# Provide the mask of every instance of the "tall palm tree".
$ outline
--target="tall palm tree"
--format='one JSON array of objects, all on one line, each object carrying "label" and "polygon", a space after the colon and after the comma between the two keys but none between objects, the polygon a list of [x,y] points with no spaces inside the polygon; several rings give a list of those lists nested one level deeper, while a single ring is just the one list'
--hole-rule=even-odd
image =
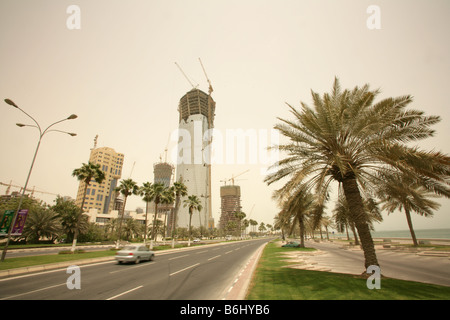
[{"label": "tall palm tree", "polygon": [[342,232],[346,231],[348,240],[350,240],[348,233],[348,228],[352,231],[355,241],[355,245],[359,245],[359,241],[356,229],[354,222],[350,220],[351,218],[350,210],[344,195],[340,192],[335,207],[333,211],[333,218],[336,223],[337,228],[338,232]]},{"label": "tall palm tree", "polygon": [[146,242],[148,231],[148,224],[147,220],[148,212],[148,208],[149,204],[152,200],[152,183],[148,182],[145,182],[139,189],[139,194],[143,199],[146,203],[145,221],[144,224],[144,245]]},{"label": "tall palm tree", "polygon": [[294,190],[290,190],[293,192],[287,195],[286,195],[282,189],[275,192],[273,198],[281,198],[285,199],[283,207],[285,218],[283,219],[292,220],[291,227],[289,234],[292,234],[294,227],[298,221],[300,233],[300,246],[305,248],[304,238],[305,240],[305,220],[311,215],[315,212],[317,203],[315,197],[308,191],[304,185],[300,185]]},{"label": "tall palm tree", "polygon": [[[163,200],[162,204],[163,203],[167,205],[173,205],[175,200],[175,189],[172,185],[172,187],[166,187],[166,191]],[[167,218],[169,210],[170,212],[170,207],[167,207],[165,211],[164,223],[163,224],[163,229],[162,233],[164,238],[164,240],[167,234],[166,227],[168,223],[167,222]]]},{"label": "tall palm tree", "polygon": [[282,122],[274,127],[291,141],[279,146],[279,150],[287,152],[287,157],[278,162],[276,171],[266,176],[265,181],[270,184],[285,178],[290,178],[283,188],[288,190],[303,182],[320,196],[320,201],[324,202],[331,183],[336,180],[342,187],[360,238],[365,259],[365,267],[372,265],[379,265],[364,208],[363,194],[374,190],[379,180],[378,172],[386,172],[399,171],[424,185],[427,189],[442,195],[450,195],[450,189],[446,186],[450,171],[450,159],[447,155],[433,151],[424,151],[416,147],[410,147],[407,143],[432,136],[434,132],[430,127],[440,121],[439,116],[425,116],[422,111],[405,109],[413,101],[411,96],[384,99],[377,103],[373,103],[380,91],[370,91],[368,84],[349,90],[342,90],[336,77],[331,94],[326,93],[322,96],[312,91],[313,108],[303,103],[300,111],[289,105],[294,120],[278,119]]},{"label": "tall palm tree", "polygon": [[172,221],[172,228],[171,232],[172,242],[172,247],[173,249],[175,244],[174,240],[174,236],[175,228],[177,224],[177,218],[181,202],[181,198],[187,196],[187,193],[188,194],[186,185],[182,182],[182,177],[178,182],[174,182],[173,186],[175,194],[175,207],[173,213],[174,215]]},{"label": "tall palm tree", "polygon": [[241,211],[238,211],[234,213],[238,220],[239,221],[238,226],[239,233],[238,235],[240,239],[242,235],[242,221],[246,216],[246,214],[245,213]]},{"label": "tall palm tree", "polygon": [[431,193],[422,186],[399,174],[386,176],[383,183],[379,185],[379,196],[384,204],[383,205],[383,210],[387,210],[388,214],[393,212],[396,210],[404,210],[414,246],[418,246],[417,239],[413,227],[411,213],[413,211],[423,216],[428,217],[434,216],[432,210],[437,210],[440,206],[440,204],[429,199],[431,197],[436,197],[436,195]]},{"label": "tall palm tree", "polygon": [[256,231],[256,227],[258,224],[258,222],[256,220],[250,219],[249,222],[252,227],[252,232],[255,233]]},{"label": "tall palm tree", "polygon": [[188,207],[189,211],[190,218],[189,221],[189,231],[188,246],[190,246],[192,231],[191,225],[192,215],[194,211],[194,210],[201,211],[203,207],[202,207],[200,199],[195,195],[192,195],[188,196],[188,199],[184,200],[184,207]]},{"label": "tall palm tree", "polygon": [[137,195],[139,191],[139,188],[136,182],[129,178],[130,179],[125,179],[121,180],[119,186],[115,188],[115,191],[117,191],[121,193],[124,197],[124,201],[122,209],[121,216],[119,223],[119,229],[118,240],[116,246],[118,248],[121,238],[122,225],[124,216],[125,209],[128,196],[133,195]]},{"label": "tall palm tree", "polygon": [[150,248],[153,248],[153,240],[156,240],[156,223],[158,212],[158,206],[160,203],[167,204],[173,202],[173,193],[172,188],[166,187],[164,183],[154,183],[149,190],[148,199],[154,202],[155,206],[154,221],[153,220]]},{"label": "tall palm tree", "polygon": [[[80,208],[80,214],[77,220],[77,225],[79,224],[82,218],[84,205],[86,197],[86,192],[89,185],[92,180],[100,184],[104,181],[105,177],[104,172],[100,169],[100,165],[89,162],[87,164],[83,163],[81,167],[73,170],[72,175],[76,177],[79,181],[83,181],[85,185],[84,187],[83,198]],[[74,237],[71,250],[73,253],[75,250],[76,244],[79,233],[79,229],[78,226],[75,230]]]}]

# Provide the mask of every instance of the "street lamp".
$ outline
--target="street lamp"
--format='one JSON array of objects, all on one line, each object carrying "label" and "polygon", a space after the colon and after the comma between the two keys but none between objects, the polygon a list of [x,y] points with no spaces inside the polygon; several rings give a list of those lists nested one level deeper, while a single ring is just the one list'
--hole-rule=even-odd
[{"label": "street lamp", "polygon": [[18,207],[15,213],[9,228],[8,234],[7,241],[3,250],[1,258],[1,262],[3,262],[5,258],[7,250],[11,237],[12,230],[15,226],[17,217],[23,201],[24,196],[35,161],[40,145],[42,139],[45,134],[52,131],[58,132],[65,133],[71,136],[76,136],[76,134],[54,129],[48,130],[53,126],[61,122],[68,120],[76,119],[78,115],[72,114],[66,118],[53,123],[43,130],[41,128],[37,121],[31,116],[14,103],[11,99],[5,99],[4,101],[8,104],[18,109],[26,115],[33,120],[36,125],[28,125],[19,123],[15,124],[20,127],[29,126],[38,128],[39,132],[39,138],[38,142],[33,158],[23,190],[22,194],[19,201]]}]

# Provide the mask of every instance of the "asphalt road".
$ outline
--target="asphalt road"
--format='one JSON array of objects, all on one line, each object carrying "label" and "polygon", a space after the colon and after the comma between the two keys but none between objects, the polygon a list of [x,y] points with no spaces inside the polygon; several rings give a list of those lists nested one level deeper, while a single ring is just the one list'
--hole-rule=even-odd
[{"label": "asphalt road", "polygon": [[[424,256],[411,252],[407,252],[396,250],[385,250],[381,249],[376,251],[378,260],[382,274],[387,277],[412,281],[416,281],[441,285],[450,286],[450,257]],[[358,249],[354,250],[344,250],[341,245],[326,242],[316,243],[312,241],[308,241],[307,246],[316,248],[322,251],[322,254],[309,257],[309,263],[315,263],[317,267],[328,268],[333,272],[360,274],[364,271],[364,258],[362,250]]]},{"label": "asphalt road", "polygon": [[269,239],[260,239],[204,246],[169,252],[156,252],[155,260],[138,264],[118,264],[114,261],[110,261],[80,266],[79,273],[79,279],[80,289],[74,288],[70,289],[67,283],[69,278],[70,284],[76,284],[72,277],[76,273],[67,273],[67,268],[19,276],[10,278],[0,279],[0,299],[55,300],[114,300],[119,299],[150,300],[219,300],[223,298],[239,272],[250,258]]}]

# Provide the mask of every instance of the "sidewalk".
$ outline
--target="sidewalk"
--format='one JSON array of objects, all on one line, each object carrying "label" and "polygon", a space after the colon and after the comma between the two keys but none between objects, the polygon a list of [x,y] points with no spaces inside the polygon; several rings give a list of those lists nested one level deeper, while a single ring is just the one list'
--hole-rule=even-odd
[{"label": "sidewalk", "polygon": [[[437,251],[433,252],[430,248],[394,248],[396,247],[385,248],[381,245],[376,245],[376,250],[379,262],[383,268],[383,274],[387,277],[412,281],[426,282],[441,285],[449,286],[448,270],[450,270],[450,252],[446,251]],[[312,252],[298,251],[285,252],[286,261],[292,263],[287,267],[300,269],[357,275],[361,275],[364,271],[364,259],[363,252],[360,246],[349,245],[342,243],[325,241],[317,242],[308,241],[306,247],[314,247],[318,250]],[[279,245],[283,245],[280,240]]]}]

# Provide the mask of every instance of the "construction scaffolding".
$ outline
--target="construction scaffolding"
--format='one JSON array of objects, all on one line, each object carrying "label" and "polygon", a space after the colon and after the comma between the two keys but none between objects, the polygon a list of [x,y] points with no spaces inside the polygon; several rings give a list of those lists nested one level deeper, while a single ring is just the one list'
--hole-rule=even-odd
[{"label": "construction scaffolding", "polygon": [[241,206],[241,195],[240,186],[234,185],[230,185],[226,186],[221,186],[220,190],[221,202],[221,215],[219,225],[220,229],[224,230],[228,228],[230,222],[236,222],[236,227],[239,222],[237,215],[236,217],[236,212],[240,212],[242,207]]}]

